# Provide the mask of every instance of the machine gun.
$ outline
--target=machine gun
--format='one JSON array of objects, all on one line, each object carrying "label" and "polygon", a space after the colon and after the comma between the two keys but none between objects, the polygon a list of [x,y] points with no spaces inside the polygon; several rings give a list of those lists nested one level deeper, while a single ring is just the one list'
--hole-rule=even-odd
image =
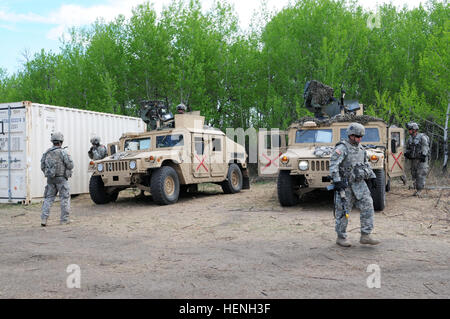
[{"label": "machine gun", "polygon": [[166,128],[174,128],[174,118],[173,114],[169,111],[168,106],[163,103],[165,102],[158,100],[143,100],[140,102],[141,106],[141,118],[148,126],[152,130]]},{"label": "machine gun", "polygon": [[315,118],[322,119],[327,116],[332,117],[339,114],[347,114],[351,113],[355,114],[360,108],[359,102],[355,100],[344,101],[345,95],[346,94],[345,90],[341,89],[341,96],[339,100],[334,99],[334,89],[316,80],[312,80],[306,83],[303,96],[304,96],[305,106],[308,110],[314,113]]}]

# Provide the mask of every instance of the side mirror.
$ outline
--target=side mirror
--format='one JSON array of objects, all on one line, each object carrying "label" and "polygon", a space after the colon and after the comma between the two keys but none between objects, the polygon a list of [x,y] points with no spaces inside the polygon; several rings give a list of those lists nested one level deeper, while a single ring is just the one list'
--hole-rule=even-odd
[{"label": "side mirror", "polygon": [[397,153],[397,144],[395,139],[392,139],[391,142],[391,152],[393,153]]}]

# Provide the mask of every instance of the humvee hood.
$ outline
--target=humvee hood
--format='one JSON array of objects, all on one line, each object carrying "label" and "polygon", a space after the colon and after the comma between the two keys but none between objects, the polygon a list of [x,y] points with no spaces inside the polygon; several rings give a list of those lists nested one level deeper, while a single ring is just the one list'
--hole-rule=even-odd
[{"label": "humvee hood", "polygon": [[330,157],[333,147],[331,146],[312,146],[308,147],[304,147],[300,149],[289,149],[286,153],[282,154],[285,155],[289,157],[290,158],[300,158],[304,159],[309,158],[315,158]]}]

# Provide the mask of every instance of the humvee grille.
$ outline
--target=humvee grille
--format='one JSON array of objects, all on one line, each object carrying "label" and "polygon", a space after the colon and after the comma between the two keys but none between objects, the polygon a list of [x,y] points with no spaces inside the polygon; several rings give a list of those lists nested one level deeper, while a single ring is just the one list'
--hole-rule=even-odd
[{"label": "humvee grille", "polygon": [[311,160],[310,163],[310,170],[313,171],[329,171],[329,161],[327,160]]},{"label": "humvee grille", "polygon": [[116,162],[109,162],[105,163],[105,171],[109,172],[122,171],[128,170],[128,162],[126,161],[118,161]]}]

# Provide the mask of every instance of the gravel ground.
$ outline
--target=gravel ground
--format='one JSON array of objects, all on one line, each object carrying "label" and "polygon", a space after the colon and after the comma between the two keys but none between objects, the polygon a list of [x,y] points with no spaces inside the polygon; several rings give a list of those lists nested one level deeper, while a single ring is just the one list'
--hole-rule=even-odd
[{"label": "gravel ground", "polygon": [[[99,206],[94,204],[88,194],[72,198],[72,224],[59,226],[59,203],[54,203],[47,228],[40,227],[40,204],[23,205],[0,205],[0,298],[354,298],[450,298],[450,198],[450,190],[429,190],[420,198],[411,196],[412,192],[402,184],[394,183],[388,195],[385,211],[376,213],[374,236],[381,241],[381,245],[368,247],[359,244],[359,213],[356,209],[350,215],[348,230],[353,246],[349,248],[336,246],[331,194],[326,192],[312,192],[296,207],[284,208],[278,205],[275,182],[252,183],[251,189],[226,196],[216,184],[200,185],[198,193],[185,195],[176,205],[158,206],[148,196],[141,198],[130,190],[121,193],[117,202]],[[76,264],[80,274],[80,288],[68,288],[67,283],[76,273],[67,272],[68,265]],[[369,288],[367,282],[377,274],[381,288]],[[375,267],[380,272],[372,272],[370,267]]]}]

